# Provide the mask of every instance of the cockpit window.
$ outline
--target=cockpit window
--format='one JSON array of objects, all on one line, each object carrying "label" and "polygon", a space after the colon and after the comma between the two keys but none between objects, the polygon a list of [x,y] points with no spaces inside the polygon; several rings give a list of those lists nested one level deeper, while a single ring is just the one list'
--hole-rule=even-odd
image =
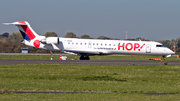
[{"label": "cockpit window", "polygon": [[163,45],[156,45],[156,47],[166,47]]}]

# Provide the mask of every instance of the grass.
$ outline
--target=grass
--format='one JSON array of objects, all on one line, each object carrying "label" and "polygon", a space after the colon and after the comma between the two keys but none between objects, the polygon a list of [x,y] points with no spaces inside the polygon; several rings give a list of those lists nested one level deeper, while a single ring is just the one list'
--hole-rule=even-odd
[{"label": "grass", "polygon": [[[88,101],[92,100],[99,101],[110,100],[114,101],[121,100],[127,101],[128,100],[144,100],[148,101],[152,100],[155,101],[164,100],[168,101],[173,100],[180,100],[180,65],[160,65],[156,66],[152,65],[147,66],[139,65],[46,65],[40,64],[42,65],[0,65],[0,91],[8,91],[12,90],[19,91],[59,91],[82,92],[103,92],[107,94],[95,94],[87,93],[65,94],[18,94],[12,93],[0,94],[0,100],[22,101],[27,100],[42,100],[46,101],[53,100],[61,100],[65,101],[74,100],[84,100]],[[90,56],[91,60],[148,60],[148,58],[162,58],[158,56]],[[0,59],[17,59],[22,60],[26,59],[35,60],[50,60],[50,55],[0,55]],[[150,93],[179,93],[172,95],[157,95],[135,94],[115,94],[116,92],[129,93],[141,93],[145,92]],[[68,60],[75,59],[79,60],[79,56],[67,55]],[[180,61],[180,58],[172,57],[167,59],[167,61]],[[53,60],[59,60],[59,56],[54,54]],[[108,94],[106,92],[110,92],[114,94]]]},{"label": "grass", "polygon": [[24,90],[47,91],[58,91],[87,92],[132,92],[130,93],[137,92],[148,92],[175,93],[180,93],[180,66],[165,65],[157,66],[143,66],[135,65],[131,66],[127,65],[74,65],[0,65],[0,90]]},{"label": "grass", "polygon": [[173,101],[171,100],[175,101],[180,100],[180,94],[172,95],[153,95],[135,94],[79,94],[81,93],[75,94],[20,94],[8,93],[6,94],[0,94],[0,100],[2,101],[6,100],[7,101],[23,101],[30,100],[41,101],[39,100],[48,101],[108,101],[106,100],[115,101],[148,101]]},{"label": "grass", "polygon": [[[118,56],[114,55],[109,55],[107,56],[90,56],[90,59],[93,60],[148,60],[150,58],[161,58],[161,56],[145,56],[141,55],[137,56],[139,55],[127,56],[122,56],[116,55]],[[14,59],[18,60],[16,59],[21,60],[50,60],[51,56],[49,55],[31,55],[27,54],[29,55],[0,55],[0,59]],[[67,60],[79,60],[79,56],[73,55],[65,55],[67,56]],[[180,58],[174,57],[169,57],[171,58],[167,58],[167,61],[180,61]],[[60,56],[58,55],[53,55],[53,60],[59,60],[60,58]]]},{"label": "grass", "polygon": [[[101,92],[105,93],[110,92],[114,94],[97,94],[99,93],[93,94],[88,93],[64,94],[18,94],[12,93],[0,94],[0,100],[22,101],[27,100],[42,100],[46,101],[53,100],[97,100],[147,100],[180,100],[180,65],[160,65],[156,66],[148,65],[150,66],[136,65],[46,65],[40,64],[42,65],[0,65],[0,91],[8,91],[12,90],[19,91],[59,91],[82,92]],[[152,93],[179,93],[174,95],[157,95],[135,94],[115,94],[117,92],[130,93],[141,93],[145,92]]]}]

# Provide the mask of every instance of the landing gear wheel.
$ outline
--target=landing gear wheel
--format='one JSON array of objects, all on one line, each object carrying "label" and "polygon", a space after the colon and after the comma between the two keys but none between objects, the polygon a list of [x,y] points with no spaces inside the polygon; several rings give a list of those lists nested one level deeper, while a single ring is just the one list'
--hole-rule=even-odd
[{"label": "landing gear wheel", "polygon": [[84,56],[82,56],[81,55],[80,60],[84,60]]},{"label": "landing gear wheel", "polygon": [[164,61],[165,60],[165,56],[162,56],[162,60]]},{"label": "landing gear wheel", "polygon": [[86,55],[85,60],[90,60],[89,56],[87,56]]},{"label": "landing gear wheel", "polygon": [[89,56],[83,57],[85,56],[81,56],[80,59],[81,60],[90,60]]}]

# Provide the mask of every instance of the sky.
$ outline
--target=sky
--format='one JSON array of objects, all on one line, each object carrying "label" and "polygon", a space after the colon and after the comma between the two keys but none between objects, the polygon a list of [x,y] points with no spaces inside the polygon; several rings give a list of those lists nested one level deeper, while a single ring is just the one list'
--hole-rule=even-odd
[{"label": "sky", "polygon": [[154,41],[161,40],[168,40],[177,39],[180,35],[180,0],[0,0],[0,34],[7,32],[11,34],[14,32],[19,32],[17,28],[13,25],[7,26],[1,23],[9,23],[17,21],[28,21],[33,29],[34,29],[36,33],[43,35],[47,32],[56,32],[59,37],[64,37],[67,32],[72,32],[76,34],[76,36],[80,36],[86,34],[90,35],[91,37],[96,38],[102,35],[108,37],[122,39],[126,39],[126,30],[128,34],[127,38],[135,38],[140,37]]}]

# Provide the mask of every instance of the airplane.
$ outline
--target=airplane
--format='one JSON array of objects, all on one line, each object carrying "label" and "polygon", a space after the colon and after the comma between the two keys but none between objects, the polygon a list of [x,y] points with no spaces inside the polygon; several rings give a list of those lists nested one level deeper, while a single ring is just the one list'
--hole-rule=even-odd
[{"label": "airplane", "polygon": [[89,56],[96,55],[107,55],[114,54],[133,55],[158,55],[163,57],[164,58],[165,56],[170,57],[174,52],[162,44],[158,42],[152,41],[139,41],[119,40],[109,40],[89,39],[83,39],[73,38],[53,37],[47,37],[39,35],[31,28],[30,24],[26,21],[17,21],[19,22],[7,23],[3,23],[6,25],[13,25],[17,26],[24,39],[21,43],[30,46],[47,50],[54,51],[58,51],[62,53],[66,53],[76,55],[80,55],[80,60],[90,60]]}]

